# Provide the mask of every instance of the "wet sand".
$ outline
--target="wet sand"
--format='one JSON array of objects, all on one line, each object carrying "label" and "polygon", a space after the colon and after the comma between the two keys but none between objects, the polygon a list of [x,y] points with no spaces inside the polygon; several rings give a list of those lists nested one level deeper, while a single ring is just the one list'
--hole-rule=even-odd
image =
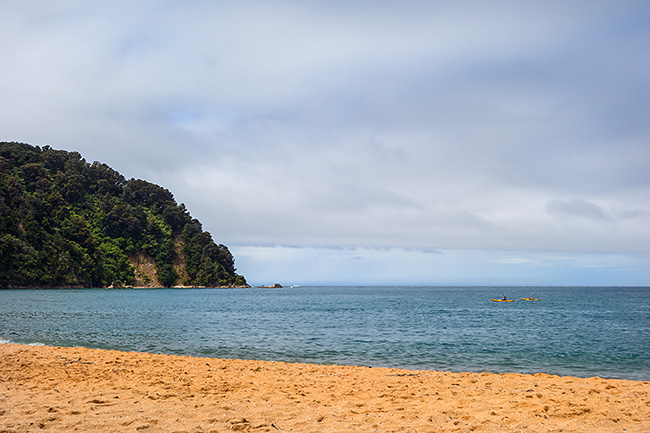
[{"label": "wet sand", "polygon": [[215,359],[71,348],[0,344],[0,433],[17,432],[264,432],[637,432],[650,432],[650,382],[517,374],[459,373]]}]

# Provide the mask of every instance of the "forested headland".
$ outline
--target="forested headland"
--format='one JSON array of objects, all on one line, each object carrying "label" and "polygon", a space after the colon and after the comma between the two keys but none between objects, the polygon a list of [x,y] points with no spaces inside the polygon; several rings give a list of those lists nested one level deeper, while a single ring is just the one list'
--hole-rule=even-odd
[{"label": "forested headland", "polygon": [[233,256],[225,245],[215,243],[210,233],[203,231],[201,223],[192,217],[183,204],[177,204],[171,191],[143,180],[126,178],[102,162],[87,163],[80,153],[12,142],[0,142],[0,287],[152,287],[197,286],[206,287],[247,286],[245,278],[237,274]]}]

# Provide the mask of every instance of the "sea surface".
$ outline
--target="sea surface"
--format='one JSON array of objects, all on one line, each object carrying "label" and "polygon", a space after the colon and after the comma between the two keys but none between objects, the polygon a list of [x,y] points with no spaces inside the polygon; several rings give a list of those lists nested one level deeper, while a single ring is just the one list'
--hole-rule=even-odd
[{"label": "sea surface", "polygon": [[[0,290],[0,342],[69,346],[210,357],[451,371],[542,373],[574,376],[650,380],[650,287],[391,287],[299,287],[276,289],[149,289]],[[512,303],[499,303],[490,301],[503,295],[516,300]],[[532,295],[541,301],[527,302],[518,299]]]}]

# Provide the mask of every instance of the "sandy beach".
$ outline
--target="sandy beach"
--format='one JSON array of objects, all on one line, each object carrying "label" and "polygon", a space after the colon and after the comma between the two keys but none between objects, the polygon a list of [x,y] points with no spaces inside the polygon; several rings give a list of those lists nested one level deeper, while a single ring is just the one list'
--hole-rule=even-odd
[{"label": "sandy beach", "polygon": [[184,357],[140,353],[8,344],[0,344],[0,432],[215,432],[608,432],[650,432],[650,382],[517,374],[455,373],[374,368]]}]

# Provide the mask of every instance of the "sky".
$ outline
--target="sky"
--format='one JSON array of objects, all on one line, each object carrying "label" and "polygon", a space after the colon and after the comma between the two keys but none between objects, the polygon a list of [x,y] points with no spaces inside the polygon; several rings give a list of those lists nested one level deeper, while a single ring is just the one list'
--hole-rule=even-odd
[{"label": "sky", "polygon": [[0,139],[80,152],[88,162],[102,161],[129,178],[145,179],[169,189],[220,243],[229,246],[238,270],[251,284],[558,285],[650,285],[650,3],[646,1],[376,1],[200,1],[72,1],[0,0]]}]

